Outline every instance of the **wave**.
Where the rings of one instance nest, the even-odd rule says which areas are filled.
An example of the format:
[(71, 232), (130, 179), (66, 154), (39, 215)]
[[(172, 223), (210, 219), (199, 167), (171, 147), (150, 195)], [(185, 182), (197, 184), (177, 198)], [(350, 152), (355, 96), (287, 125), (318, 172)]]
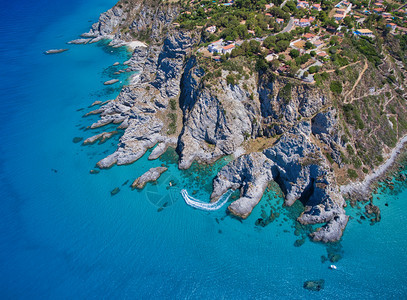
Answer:
[(233, 192), (233, 190), (229, 190), (220, 197), (218, 201), (211, 203), (204, 202), (198, 199), (191, 197), (185, 189), (181, 189), (181, 194), (187, 204), (192, 207), (199, 209), (208, 211), (212, 211), (220, 209), (228, 200)]

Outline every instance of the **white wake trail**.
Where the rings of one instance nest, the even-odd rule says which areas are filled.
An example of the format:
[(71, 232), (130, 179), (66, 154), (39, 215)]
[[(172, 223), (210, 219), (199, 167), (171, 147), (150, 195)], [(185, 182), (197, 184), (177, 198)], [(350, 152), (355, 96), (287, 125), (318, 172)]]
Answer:
[(210, 211), (218, 210), (219, 209), (226, 203), (233, 192), (233, 190), (229, 190), (220, 197), (218, 201), (211, 203), (204, 202), (198, 199), (191, 197), (185, 189), (181, 189), (181, 194), (187, 204), (192, 207), (203, 210)]

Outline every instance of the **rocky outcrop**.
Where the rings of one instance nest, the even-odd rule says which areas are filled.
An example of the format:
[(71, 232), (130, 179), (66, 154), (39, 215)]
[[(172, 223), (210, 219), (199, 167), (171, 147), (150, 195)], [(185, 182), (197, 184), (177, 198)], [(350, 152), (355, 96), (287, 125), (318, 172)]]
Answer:
[(104, 85), (111, 85), (120, 81), (117, 79), (112, 79), (110, 80), (109, 80), (105, 82), (104, 81)]
[(161, 175), (163, 173), (168, 170), (167, 169), (166, 167), (157, 167), (151, 169), (142, 175), (133, 182), (131, 186), (132, 188), (143, 189), (146, 183), (149, 182), (153, 182), (157, 180)]
[(344, 145), (339, 137), (343, 134), (338, 123), (338, 116), (336, 110), (331, 107), (325, 111), (317, 114), (312, 119), (312, 133), (322, 142), (327, 146), (327, 149), (330, 149), (330, 155), (335, 162), (340, 166), (342, 166), (342, 160), (341, 156), (340, 147)]
[(177, 143), (177, 138), (173, 137), (171, 138), (169, 138), (162, 142), (159, 142), (155, 148), (152, 151), (148, 158), (150, 160), (154, 160), (158, 158), (167, 151), (168, 147), (172, 147), (175, 148)]
[[(176, 137), (167, 135), (166, 128), (166, 114), (169, 98), (178, 95), (180, 91), (180, 83), (185, 57), (189, 54), (191, 47), (197, 42), (192, 33), (178, 31), (172, 35), (170, 35), (160, 50), (155, 47), (148, 50), (140, 49), (135, 51), (132, 60), (141, 66), (143, 61), (142, 72), (138, 81), (124, 88), (116, 99), (85, 115), (100, 114), (100, 119), (90, 126), (94, 129), (110, 124), (120, 124), (117, 128), (126, 129), (115, 152), (97, 163), (98, 168), (109, 168), (116, 164), (120, 165), (132, 163), (140, 158), (149, 149), (153, 147), (158, 143), (164, 143), (164, 148), (176, 145)], [(152, 153), (152, 158), (160, 155), (160, 147)], [(137, 56), (141, 53), (141, 58)]]
[(93, 24), (90, 31), (81, 35), (85, 38), (92, 38), (91, 43), (99, 41), (102, 39), (111, 39), (110, 45), (116, 47), (123, 46), (130, 41), (134, 40), (135, 37), (152, 40), (162, 40), (162, 38), (168, 30), (168, 28), (172, 22), (179, 14), (179, 8), (177, 4), (163, 3), (149, 3), (141, 1), (137, 2), (119, 1), (115, 6), (99, 16), (99, 21)]
[(253, 153), (251, 154), (241, 156), (236, 160), (221, 169), (213, 182), (213, 192), (211, 196), (211, 201), (214, 202), (229, 189), (240, 189), (240, 198), (233, 202), (228, 208), (231, 213), (242, 218), (247, 218), (250, 214), (252, 210), (259, 202), (268, 184), (274, 178), (272, 166), (275, 164), (262, 153)]
[(118, 133), (118, 131), (113, 131), (111, 132), (103, 132), (94, 136), (88, 138), (82, 143), (85, 145), (87, 145), (95, 143), (97, 141), (99, 141), (99, 145), (103, 143), (114, 135)]
[[(259, 103), (251, 99), (251, 93), (237, 85), (227, 84), (225, 78), (228, 73), (224, 71), (215, 92), (212, 88), (203, 88), (196, 90), (197, 84), (197, 79), (201, 74), (201, 69), (187, 70), (187, 75), (183, 79), (183, 88), (180, 101), (183, 105), (184, 117), (184, 125), (179, 139), (178, 150), (180, 157), (179, 168), (184, 169), (188, 168), (194, 160), (201, 162), (210, 163), (225, 155), (232, 154), (244, 141), (248, 137), (252, 136), (253, 126), (253, 120), (260, 115), (260, 110)], [(248, 85), (255, 85), (255, 78), (251, 77), (244, 82)]]
[(105, 12), (100, 15), (98, 22), (94, 23), (88, 33), (85, 33), (82, 35), (83, 37), (96, 38), (100, 36), (105, 37), (112, 37), (113, 34), (122, 23), (122, 19), (127, 17), (127, 13), (124, 12), (123, 9), (115, 5), (114, 7)]
[(326, 95), (306, 84), (296, 82), (294, 83), (289, 79), (279, 77), (271, 81), (267, 78), (261, 79), (259, 83), (259, 94), (264, 127), (263, 130), (264, 135), (269, 136), (279, 135), (288, 130), (297, 123), (297, 120), (301, 118), (310, 118), (330, 103)]
[(215, 200), (229, 189), (240, 189), (241, 197), (230, 205), (228, 209), (231, 213), (245, 219), (251, 212), (255, 205), (259, 202), (268, 183), (272, 180), (277, 182), (285, 195), (285, 204), (290, 206), (297, 200), (302, 201), (305, 207), (304, 212), (298, 217), (298, 221), (303, 224), (327, 223), (322, 229), (312, 234), (313, 240), (332, 241), (339, 241), (348, 219), (344, 210), (345, 202), (338, 190), (333, 174), (325, 163), (321, 150), (310, 141), (311, 127), (310, 122), (302, 122), (283, 135), (279, 141), (271, 148), (266, 149), (261, 153), (254, 153), (242, 156), (221, 169), (213, 184), (214, 190), (210, 199)]
[(69, 41), (68, 44), (75, 44), (77, 45), (82, 44), (86, 44), (91, 41), (91, 38), (80, 38), (82, 39), (77, 39)]

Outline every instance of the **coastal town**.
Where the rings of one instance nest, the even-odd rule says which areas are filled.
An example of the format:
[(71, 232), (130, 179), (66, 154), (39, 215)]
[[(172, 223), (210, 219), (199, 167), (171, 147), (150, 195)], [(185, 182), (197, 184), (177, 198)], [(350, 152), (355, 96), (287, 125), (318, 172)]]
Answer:
[[(183, 28), (202, 30), (205, 38), (197, 51), (198, 55), (219, 63), (241, 55), (245, 56), (256, 57), (258, 67), (268, 69), (277, 74), (296, 78), (308, 83), (319, 83), (324, 76), (324, 72), (338, 69), (356, 62), (358, 58), (352, 57), (348, 50), (340, 48), (344, 38), (357, 40), (353, 43), (360, 43), (360, 48), (369, 51), (375, 52), (375, 37), (389, 34), (400, 37), (407, 33), (407, 6), (397, 2), (388, 3), (383, 0), (364, 2), (343, 0), (339, 2), (324, 1), (320, 3), (316, 1), (286, 1), (282, 2), (278, 0), (268, 3), (257, 1), (200, 1), (192, 0), (183, 3), (184, 10), (174, 25)], [(378, 52), (372, 56), (380, 56)]]

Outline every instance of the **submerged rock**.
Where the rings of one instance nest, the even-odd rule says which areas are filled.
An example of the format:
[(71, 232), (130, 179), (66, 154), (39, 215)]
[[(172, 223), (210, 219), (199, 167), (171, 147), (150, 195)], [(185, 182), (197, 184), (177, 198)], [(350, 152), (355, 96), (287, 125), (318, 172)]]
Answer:
[(148, 182), (153, 182), (157, 180), (161, 175), (163, 173), (168, 170), (167, 169), (166, 167), (157, 167), (151, 169), (142, 175), (133, 182), (131, 186), (133, 190), (135, 188), (140, 189), (144, 188), (145, 184)]
[(97, 174), (101, 171), (97, 170), (92, 169), (92, 171), (91, 169), (89, 173), (92, 174)]
[(373, 215), (372, 222), (379, 222), (381, 219), (381, 212), (379, 207), (374, 205), (371, 203), (369, 203), (369, 204), (365, 206), (366, 215), (369, 217), (372, 217)]
[(118, 187), (117, 187), (111, 191), (111, 196), (113, 196), (120, 192), (120, 188)]
[(305, 238), (301, 238), (303, 239), (299, 239), (294, 242), (294, 246), (297, 247), (298, 247), (302, 246), (305, 242), (306, 241)]
[(78, 143), (82, 141), (84, 139), (81, 137), (74, 137), (73, 139), (73, 143)]
[(323, 289), (324, 287), (325, 281), (324, 279), (320, 279), (318, 280), (313, 280), (305, 281), (303, 287), (308, 290), (315, 291), (319, 291)]

